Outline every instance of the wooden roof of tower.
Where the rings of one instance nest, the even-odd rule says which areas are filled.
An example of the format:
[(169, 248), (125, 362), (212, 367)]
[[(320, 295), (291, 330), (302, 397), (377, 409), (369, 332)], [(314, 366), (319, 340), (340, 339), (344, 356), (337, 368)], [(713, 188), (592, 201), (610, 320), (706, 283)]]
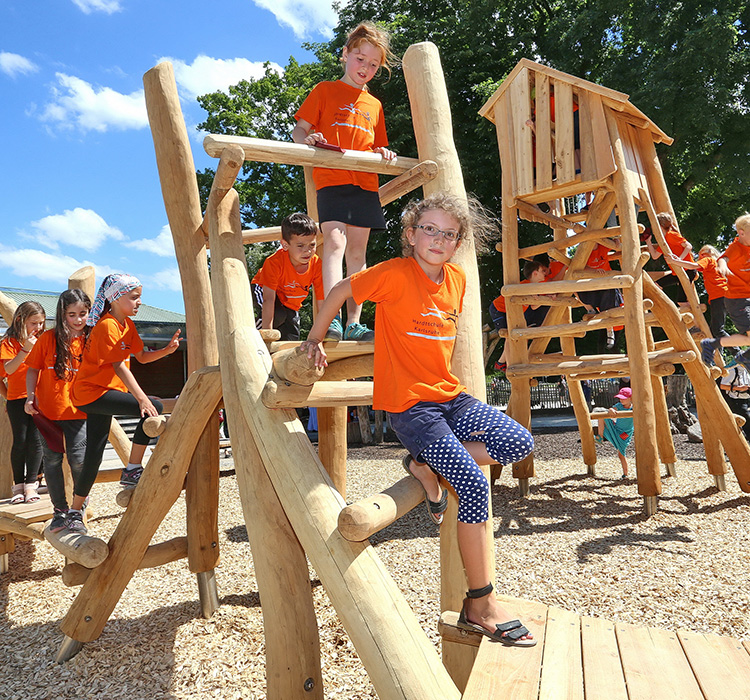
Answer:
[[(513, 166), (505, 171), (511, 173), (513, 197), (529, 202), (540, 202), (594, 190), (615, 170), (604, 109), (616, 112), (618, 120), (634, 130), (647, 130), (654, 142), (671, 144), (673, 140), (629, 101), (628, 95), (522, 58), (480, 110), (480, 114), (495, 123), (501, 148), (501, 158), (509, 159)], [(642, 172), (638, 154), (634, 152), (632, 168), (635, 173)], [(527, 125), (531, 119), (534, 123), (533, 129)]]

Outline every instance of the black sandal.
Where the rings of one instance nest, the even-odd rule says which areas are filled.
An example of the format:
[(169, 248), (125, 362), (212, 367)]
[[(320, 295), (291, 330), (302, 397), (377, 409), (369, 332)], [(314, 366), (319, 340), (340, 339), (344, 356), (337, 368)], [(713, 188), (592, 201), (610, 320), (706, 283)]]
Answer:
[(512, 620), (504, 623), (496, 624), (494, 631), (490, 631), (481, 625), (470, 621), (466, 616), (466, 600), (484, 597), (493, 591), (493, 587), (491, 583), (482, 588), (468, 590), (459, 615), (457, 626), (462, 629), (479, 633), (507, 646), (530, 647), (537, 645), (537, 639), (521, 639), (531, 633), (519, 620)]
[(443, 515), (447, 509), (447, 499), (448, 493), (446, 489), (443, 489), (440, 500), (436, 502), (429, 499), (426, 489), (422, 486), (421, 482), (416, 478), (409, 468), (409, 462), (414, 459), (407, 452), (402, 461), (402, 465), (405, 471), (420, 484), (424, 492), (424, 499), (427, 506), (429, 516), (435, 524), (440, 525), (443, 520)]

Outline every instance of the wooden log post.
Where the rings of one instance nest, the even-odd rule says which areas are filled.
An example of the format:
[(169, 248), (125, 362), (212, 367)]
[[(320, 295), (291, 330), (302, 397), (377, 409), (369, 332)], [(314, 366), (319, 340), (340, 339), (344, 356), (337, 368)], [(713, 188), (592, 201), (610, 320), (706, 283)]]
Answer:
[[(5, 390), (5, 379), (0, 379), (3, 391), (0, 395), (0, 498), (8, 498), (12, 496), (13, 475), (12, 466), (10, 460), (10, 454), (12, 443), (12, 432), (5, 405), (7, 394)], [(9, 327), (18, 304), (13, 299), (0, 292), (0, 314), (8, 327)]]
[[(211, 302), (205, 238), (202, 228), (202, 213), (190, 143), (180, 105), (172, 65), (165, 61), (152, 69), (143, 76), (146, 103), (166, 212), (173, 237), (185, 304), (188, 353), (188, 374), (218, 363), (215, 326)], [(186, 485), (188, 556), (190, 570), (198, 575), (203, 616), (209, 617), (219, 603), (213, 585), (203, 586), (205, 578), (213, 581), (212, 573), (218, 562), (219, 422), (218, 413), (208, 421), (191, 462)]]
[[(625, 316), (625, 332), (631, 367), (631, 382), (634, 404), (638, 409), (634, 417), (635, 450), (638, 491), (644, 498), (644, 504), (647, 514), (651, 514), (655, 508), (655, 499), (661, 492), (660, 472), (656, 439), (653, 393), (647, 358), (648, 349), (642, 308), (643, 294), (643, 280), (648, 276), (641, 274), (632, 287), (623, 289)], [(617, 169), (612, 177), (616, 195), (621, 231), (622, 255), (622, 268), (630, 270), (635, 269), (641, 252), (634, 207), (635, 197), (628, 180), (626, 172), (628, 166), (617, 120), (611, 110), (606, 109), (607, 124)]]
[[(212, 282), (226, 405), (234, 415), (232, 440), (236, 448), (235, 463), (249, 535), (258, 539), (251, 543), (256, 571), (259, 557), (280, 568), (292, 553), (281, 554), (279, 548), (293, 538), (279, 536), (279, 518), (287, 518), (320, 578), (380, 697), (397, 700), (438, 697), (456, 699), (460, 696), (434, 650), (392, 578), (369, 545), (347, 542), (337, 530), (337, 517), (345, 502), (337, 493), (294, 412), (287, 410), (272, 411), (264, 407), (260, 398), (272, 361), (254, 325), (244, 254), (241, 243), (239, 204), (236, 193), (231, 191), (219, 202), (209, 205), (208, 217), (212, 252)], [(308, 697), (302, 687), (306, 673), (320, 675), (305, 652), (317, 635), (311, 604), (299, 610), (300, 598), (310, 601), (306, 559), (299, 548), (295, 566), (286, 566), (262, 582), (258, 572), (264, 615), (268, 598), (279, 612), (291, 611), (285, 623), (264, 626), (266, 634), (276, 634), (276, 640), (267, 638), (266, 647), (269, 655), (275, 643), (287, 653), (280, 655), (286, 677), (295, 679), (279, 697)], [(265, 517), (270, 504), (277, 496), (280, 506), (275, 508), (277, 519)], [(318, 681), (312, 687), (322, 698)], [(271, 480), (264, 483), (264, 472)]]
[(84, 534), (68, 532), (66, 529), (53, 533), (48, 526), (44, 531), (44, 536), (48, 543), (67, 558), (89, 569), (93, 569), (105, 561), (109, 554), (109, 549), (106, 542), (98, 538)]
[(415, 479), (407, 476), (397, 482), (380, 493), (361, 500), (342, 509), (338, 517), (338, 530), (344, 538), (350, 541), (362, 542), (394, 522), (424, 501), (424, 492)]
[[(460, 163), (453, 139), (451, 113), (444, 76), (437, 47), (428, 41), (409, 46), (403, 57), (403, 68), (410, 101), (413, 125), (420, 160), (434, 160), (439, 167), (438, 177), (422, 186), (426, 195), (443, 190), (464, 198), (466, 194)], [(452, 260), (462, 266), (467, 276), (467, 282), (462, 313), (458, 321), (457, 338), (452, 361), (453, 372), (476, 399), (487, 400), (482, 349), (481, 318), (481, 303), (476, 255), (473, 241), (467, 239), (457, 250)], [(441, 530), (441, 610), (458, 609), (464, 596), (466, 585), (456, 534), (457, 499), (450, 496), (448, 509)], [(454, 644), (443, 644), (443, 660), (458, 688), (464, 688), (473, 662), (474, 653)], [(492, 539), (492, 527), (487, 527), (487, 542), (490, 570), (494, 572), (494, 543)], [(482, 469), (490, 478), (490, 469)], [(490, 499), (490, 524), (492, 519)]]
[[(651, 376), (652, 388), (654, 399), (654, 407), (656, 426), (656, 439), (658, 451), (661, 462), (665, 465), (668, 476), (675, 476), (675, 465), (677, 458), (671, 431), (671, 424), (669, 418), (664, 383), (660, 374), (654, 371), (652, 366)], [(648, 352), (654, 352), (655, 346), (652, 328), (646, 328)], [(647, 301), (652, 307), (653, 301), (644, 297), (644, 305)], [(672, 364), (672, 373), (675, 368)]]
[(208, 420), (217, 411), (221, 396), (220, 378), (216, 369), (204, 369), (193, 373), (186, 384), (173, 414), (174, 425), (162, 437), (154, 450), (137, 487), (133, 490), (132, 505), (124, 514), (109, 542), (110, 555), (103, 564), (94, 569), (73, 603), (61, 626), (63, 631), (68, 638), (82, 642), (90, 641), (98, 637), (142, 558), (154, 534), (181, 492), (187, 471), (196, 446)]

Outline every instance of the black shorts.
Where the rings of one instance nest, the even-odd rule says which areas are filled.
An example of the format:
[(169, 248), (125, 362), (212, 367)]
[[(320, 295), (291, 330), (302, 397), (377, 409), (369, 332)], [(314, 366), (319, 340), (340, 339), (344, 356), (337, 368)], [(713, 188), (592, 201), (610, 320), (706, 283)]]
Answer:
[[(300, 341), (300, 317), (298, 311), (290, 309), (282, 304), (278, 296), (276, 296), (274, 309), (273, 328), (280, 331), (282, 341)], [(258, 284), (252, 284), (252, 295), (256, 316), (256, 327), (260, 330), (262, 319), (263, 287)]]
[(318, 219), (320, 224), (331, 221), (335, 221), (353, 226), (372, 229), (384, 229), (386, 226), (378, 192), (365, 190), (358, 186), (349, 184), (320, 188), (317, 192)]

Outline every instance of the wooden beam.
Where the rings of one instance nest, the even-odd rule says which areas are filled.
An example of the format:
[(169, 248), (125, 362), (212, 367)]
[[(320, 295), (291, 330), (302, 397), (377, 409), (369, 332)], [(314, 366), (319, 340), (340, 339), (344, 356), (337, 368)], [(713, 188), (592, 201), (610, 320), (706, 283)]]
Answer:
[(206, 153), (212, 157), (219, 158), (226, 147), (239, 146), (244, 152), (245, 160), (251, 161), (338, 169), (394, 175), (406, 172), (420, 164), (420, 160), (400, 156), (388, 162), (381, 154), (351, 150), (341, 153), (296, 143), (246, 137), (210, 134), (205, 137), (203, 143)]
[(633, 286), (633, 278), (628, 275), (616, 274), (611, 276), (605, 276), (593, 278), (569, 279), (539, 283), (521, 284), (505, 284), (501, 290), (501, 294), (506, 297), (512, 297), (530, 294), (543, 294), (572, 293), (580, 291), (584, 291), (619, 288), (624, 289)]
[(387, 182), (379, 188), (379, 197), (382, 206), (385, 206), (393, 201), (435, 179), (438, 173), (438, 166), (433, 160), (427, 160), (419, 163), (407, 171)]
[(268, 380), (261, 396), (263, 404), (268, 408), (300, 408), (308, 406), (321, 407), (372, 405), (372, 399), (373, 383), (368, 381), (360, 382), (345, 382), (331, 381), (319, 382), (311, 386), (293, 385)]
[(68, 532), (67, 528), (56, 532), (50, 531), (48, 525), (44, 531), (44, 536), (48, 543), (67, 558), (89, 569), (93, 569), (103, 563), (109, 555), (108, 543), (100, 539), (86, 534)]

